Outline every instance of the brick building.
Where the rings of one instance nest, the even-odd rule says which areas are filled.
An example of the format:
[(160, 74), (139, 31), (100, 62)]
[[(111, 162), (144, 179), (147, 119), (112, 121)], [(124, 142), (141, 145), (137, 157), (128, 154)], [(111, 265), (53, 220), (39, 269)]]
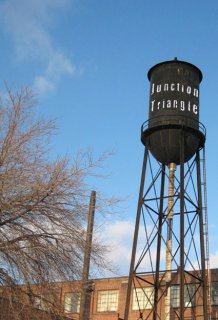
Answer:
[[(128, 277), (116, 277), (114, 278), (110, 278), (96, 279), (89, 281), (87, 293), (88, 295), (88, 312), (90, 320), (116, 320), (124, 318), (125, 301), (127, 289)], [(61, 305), (64, 311), (65, 316), (70, 319), (79, 319), (81, 282), (77, 281), (71, 281), (73, 282), (61, 283), (56, 283), (56, 299), (55, 303)], [(142, 319), (152, 319), (153, 288), (148, 286), (140, 286), (133, 289), (131, 298), (129, 320), (135, 320), (140, 319), (139, 309), (142, 309)], [(201, 297), (197, 294), (197, 295), (192, 296), (196, 283), (187, 283), (185, 287), (184, 301), (185, 305), (185, 319), (196, 319), (203, 320), (202, 313)], [(218, 319), (218, 269), (212, 269), (211, 272), (211, 319)], [(171, 319), (180, 319), (177, 315), (179, 304), (179, 287), (176, 283), (176, 277), (175, 282), (171, 286)], [(47, 304), (48, 298), (41, 296), (41, 298), (36, 301), (35, 306), (41, 309), (45, 309), (48, 308)], [(161, 319), (165, 319), (164, 308), (164, 296), (163, 296), (159, 305), (161, 317)], [(193, 318), (193, 312), (198, 317)]]

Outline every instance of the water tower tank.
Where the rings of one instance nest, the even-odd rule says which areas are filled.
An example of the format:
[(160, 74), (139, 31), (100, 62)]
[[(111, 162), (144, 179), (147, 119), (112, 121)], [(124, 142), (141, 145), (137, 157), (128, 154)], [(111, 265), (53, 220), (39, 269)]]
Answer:
[(175, 60), (163, 62), (152, 67), (148, 73), (148, 78), (150, 82), (150, 90), (149, 119), (142, 125), (141, 138), (142, 142), (151, 152), (155, 158), (163, 164), (167, 164), (171, 163), (180, 164), (180, 137), (182, 131), (184, 133), (185, 141), (185, 151), (184, 158), (185, 162), (192, 158), (196, 151), (204, 145), (205, 139), (205, 131), (204, 127), (199, 121), (199, 85), (202, 79), (202, 73), (197, 67), (189, 63), (175, 59)]

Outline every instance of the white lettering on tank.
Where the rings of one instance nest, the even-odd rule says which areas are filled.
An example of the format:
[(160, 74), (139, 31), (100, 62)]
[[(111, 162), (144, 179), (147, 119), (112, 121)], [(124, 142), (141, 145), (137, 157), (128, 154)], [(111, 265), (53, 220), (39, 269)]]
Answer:
[(177, 108), (177, 100), (174, 100), (173, 103), (173, 108)]
[(175, 84), (173, 82), (171, 85), (171, 91), (174, 91), (175, 89)]
[(180, 83), (177, 83), (177, 91), (180, 91)]
[(165, 85), (164, 83), (164, 91), (168, 91), (169, 87), (170, 86), (166, 83)]
[(171, 108), (171, 100), (167, 100), (167, 108)]
[(180, 101), (180, 110), (183, 111), (185, 110), (185, 102), (184, 101)]
[(187, 86), (187, 90), (186, 90), (188, 94), (191, 94), (191, 87), (189, 86)]
[(188, 111), (192, 110), (191, 109), (190, 100), (188, 103)]
[(198, 114), (198, 110), (196, 109), (198, 109), (197, 105), (194, 104), (193, 107), (193, 113), (197, 115)]
[(157, 92), (161, 92), (161, 84), (159, 85), (157, 85), (157, 89), (156, 90)]
[(193, 96), (198, 98), (199, 94), (199, 90), (196, 88), (191, 87), (193, 86), (188, 86), (178, 82), (176, 83), (170, 83), (158, 84), (152, 83), (151, 86), (151, 95), (155, 94), (156, 93), (161, 93), (162, 91), (166, 92), (171, 91), (175, 91), (179, 92), (186, 93), (189, 95), (193, 95)]
[(152, 100), (151, 103), (151, 110), (153, 113), (154, 109), (154, 106), (155, 100)]
[(198, 97), (198, 89), (194, 88), (193, 92), (193, 96)]

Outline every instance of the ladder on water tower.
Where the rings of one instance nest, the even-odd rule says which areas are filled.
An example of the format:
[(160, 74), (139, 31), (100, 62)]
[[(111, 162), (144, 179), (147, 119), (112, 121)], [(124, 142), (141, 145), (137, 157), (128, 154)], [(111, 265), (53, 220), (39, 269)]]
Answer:
[(202, 183), (203, 205), (202, 209), (203, 213), (203, 224), (204, 228), (205, 248), (205, 264), (207, 275), (207, 288), (208, 308), (208, 319), (211, 320), (211, 274), (210, 270), (209, 251), (209, 246), (208, 227), (208, 221), (207, 202), (207, 194), (206, 175), (206, 167), (205, 150), (205, 146), (203, 149), (203, 156), (201, 160), (203, 169), (202, 176), (202, 180), (201, 185)]

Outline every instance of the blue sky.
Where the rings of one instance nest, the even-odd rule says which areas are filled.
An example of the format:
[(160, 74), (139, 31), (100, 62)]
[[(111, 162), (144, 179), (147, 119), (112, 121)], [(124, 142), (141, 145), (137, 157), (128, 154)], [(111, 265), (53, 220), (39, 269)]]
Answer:
[(9, 86), (31, 86), (38, 98), (38, 112), (48, 118), (57, 118), (59, 133), (52, 141), (53, 148), (52, 155), (68, 153), (72, 158), (79, 149), (93, 148), (95, 156), (105, 151), (114, 151), (114, 155), (105, 163), (105, 172), (110, 174), (110, 178), (99, 183), (100, 188), (108, 195), (128, 196), (122, 215), (108, 222), (105, 233), (114, 236), (116, 248), (112, 256), (120, 267), (120, 273), (128, 273), (128, 259), (131, 249), (131, 240), (136, 210), (143, 153), (143, 147), (140, 141), (140, 126), (147, 119), (148, 113), (149, 85), (146, 74), (150, 67), (157, 63), (175, 58), (196, 64), (202, 71), (204, 76), (201, 86), (200, 106), (201, 110), (200, 119), (207, 128), (207, 140), (206, 144), (208, 200), (210, 235), (211, 266), (218, 266), (217, 234), (218, 216), (216, 205), (218, 196), (217, 185), (218, 174), (216, 141), (217, 137), (218, 67), (217, 59), (218, 55), (218, 2), (214, 0), (204, 1), (139, 0), (0, 0), (1, 62), (1, 87), (6, 81)]

